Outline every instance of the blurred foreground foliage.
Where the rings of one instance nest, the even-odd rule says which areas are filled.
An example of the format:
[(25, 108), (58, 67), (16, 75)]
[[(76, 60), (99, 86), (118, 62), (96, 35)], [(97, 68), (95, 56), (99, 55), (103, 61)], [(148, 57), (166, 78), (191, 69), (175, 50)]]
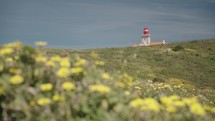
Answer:
[(93, 59), (89, 60), (82, 59), (77, 54), (71, 57), (55, 55), (46, 55), (40, 48), (47, 44), (42, 42), (36, 43), (39, 47), (37, 49), (24, 45), (19, 42), (13, 42), (0, 47), (0, 75), (1, 115), (1, 119), (5, 121), (12, 121), (16, 120), (29, 121), (41, 121), (45, 120), (50, 121), (67, 121), (71, 120), (78, 121), (92, 121), (110, 121), (131, 120), (162, 121), (185, 120), (194, 121), (213, 120), (215, 111), (215, 107), (208, 105), (207, 100), (199, 99), (192, 92), (191, 88), (182, 88), (186, 85), (175, 83), (174, 78), (171, 85), (164, 82), (146, 80), (144, 81), (135, 79), (127, 74), (117, 71), (111, 74), (112, 75), (99, 68), (105, 64), (104, 62), (98, 59), (98, 55), (95, 53), (90, 53)]

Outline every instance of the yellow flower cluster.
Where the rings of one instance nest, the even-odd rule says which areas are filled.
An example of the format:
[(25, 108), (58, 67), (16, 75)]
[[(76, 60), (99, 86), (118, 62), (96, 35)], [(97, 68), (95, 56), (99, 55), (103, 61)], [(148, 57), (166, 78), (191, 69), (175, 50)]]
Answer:
[(151, 98), (147, 98), (143, 99), (142, 98), (138, 98), (133, 100), (129, 103), (130, 106), (136, 108), (140, 108), (142, 110), (147, 110), (155, 112), (158, 112), (159, 111), (161, 106), (160, 105), (155, 99)]
[(150, 80), (148, 80), (146, 84), (151, 87), (151, 89), (155, 90), (166, 89), (172, 90), (172, 88), (169, 84), (161, 83), (163, 82), (157, 83), (159, 82), (154, 83)]
[(76, 61), (75, 66), (80, 66), (86, 64), (87, 61), (85, 59), (81, 59), (79, 58), (77, 62)]
[(207, 106), (203, 106), (199, 103), (195, 97), (191, 98), (180, 98), (180, 97), (176, 95), (174, 95), (167, 97), (165, 96), (160, 98), (161, 103), (158, 103), (155, 99), (151, 98), (147, 98), (143, 99), (144, 98), (139, 98), (132, 100), (129, 104), (131, 107), (138, 108), (142, 110), (149, 110), (155, 112), (157, 112), (161, 110), (161, 109), (165, 109), (167, 111), (171, 113), (178, 111), (180, 108), (184, 108), (188, 107), (191, 113), (199, 116), (203, 116), (206, 115), (206, 110), (210, 111), (212, 113), (215, 108), (213, 107)]
[(181, 100), (188, 105), (190, 110), (190, 112), (192, 112), (194, 114), (202, 116), (206, 115), (206, 112), (203, 106), (198, 102), (196, 97), (192, 97), (194, 98), (185, 98)]
[(73, 74), (77, 74), (83, 72), (83, 68), (81, 67), (75, 67), (71, 69), (71, 73)]
[(17, 41), (14, 42), (10, 43), (9, 43), (5, 45), (5, 47), (17, 49), (20, 49), (22, 45), (21, 42)]
[(41, 41), (37, 41), (39, 42), (35, 42), (35, 46), (36, 45), (40, 47), (46, 46), (47, 44), (47, 42)]
[(61, 61), (61, 57), (59, 56), (55, 56), (57, 55), (53, 56), (49, 59), (54, 62), (58, 62)]
[(102, 76), (102, 78), (106, 80), (110, 79), (110, 75), (107, 73), (103, 73)]
[(63, 78), (65, 78), (69, 76), (70, 75), (70, 71), (69, 68), (63, 67), (61, 68), (57, 71), (57, 76)]
[(41, 98), (37, 100), (37, 104), (42, 106), (47, 105), (51, 103), (51, 99), (47, 98)]
[(176, 95), (171, 95), (173, 96), (167, 97), (165, 96), (160, 98), (161, 102), (163, 103), (165, 107), (168, 112), (176, 112), (177, 111), (177, 107), (181, 107), (185, 106), (184, 102), (182, 102), (178, 99), (180, 99), (180, 97)]
[(176, 89), (179, 89), (183, 87), (183, 84), (178, 85), (176, 86), (175, 84), (174, 88)]
[(15, 51), (11, 48), (7, 47), (0, 50), (0, 55), (4, 56), (7, 55), (8, 55), (14, 52)]
[(61, 58), (60, 63), (61, 67), (70, 67), (70, 62), (69, 58)]
[(51, 83), (47, 83), (40, 85), (40, 89), (43, 91), (48, 91), (52, 90), (53, 86)]
[(0, 49), (0, 54), (1, 56), (5, 56), (13, 53), (13, 51), (14, 53), (16, 49), (17, 50), (21, 48), (21, 43), (17, 41), (18, 42), (13, 42), (2, 46), (4, 47)]
[(165, 106), (167, 111), (170, 112), (176, 112), (179, 107), (185, 107), (187, 105), (189, 108), (191, 113), (201, 116), (204, 116), (206, 113), (203, 107), (197, 100), (195, 97), (191, 98), (186, 98), (180, 99), (180, 97), (175, 95), (168, 97), (161, 97), (161, 101)]
[(107, 86), (96, 84), (97, 85), (92, 85), (89, 87), (91, 91), (99, 92), (102, 93), (106, 93), (110, 92), (111, 89)]
[(69, 91), (75, 89), (75, 85), (71, 82), (64, 82), (61, 86), (63, 89)]
[(16, 85), (21, 84), (24, 80), (22, 76), (20, 75), (14, 75), (16, 76), (12, 76), (9, 81), (10, 83)]
[(142, 105), (144, 101), (142, 98), (138, 98), (133, 100), (128, 104), (132, 107), (136, 107), (135, 108), (142, 106)]
[(46, 62), (47, 60), (47, 58), (45, 56), (39, 55), (36, 57), (36, 62)]
[(56, 67), (55, 63), (53, 61), (49, 60), (45, 62), (46, 65), (50, 67)]
[(122, 88), (128, 87), (132, 85), (133, 83), (133, 78), (126, 73), (123, 73), (120, 77), (119, 75), (120, 78), (116, 81), (116, 85)]

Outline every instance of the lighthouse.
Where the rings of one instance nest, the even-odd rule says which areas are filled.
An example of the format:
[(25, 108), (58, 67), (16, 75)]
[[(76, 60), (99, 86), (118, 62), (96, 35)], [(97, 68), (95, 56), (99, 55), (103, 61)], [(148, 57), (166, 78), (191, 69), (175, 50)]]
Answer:
[(151, 35), (149, 33), (149, 28), (146, 26), (145, 26), (141, 37), (142, 39), (141, 43), (137, 44), (133, 44), (132, 46), (134, 47), (141, 46), (151, 46), (162, 45), (169, 44), (164, 40), (161, 42), (151, 42)]
[(149, 28), (146, 26), (145, 25), (143, 32), (142, 37), (141, 35), (142, 40), (142, 44), (144, 44), (144, 46), (149, 46), (151, 41), (151, 35), (149, 33)]

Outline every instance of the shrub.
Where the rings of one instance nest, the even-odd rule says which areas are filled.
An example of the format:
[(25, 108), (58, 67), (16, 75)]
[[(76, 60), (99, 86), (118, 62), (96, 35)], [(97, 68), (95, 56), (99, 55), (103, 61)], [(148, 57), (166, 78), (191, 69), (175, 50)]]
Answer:
[(154, 82), (165, 82), (165, 80), (161, 78), (157, 77), (152, 80)]
[(172, 50), (176, 52), (177, 51), (185, 50), (183, 49), (185, 48), (179, 45), (178, 45), (176, 46), (172, 49)]

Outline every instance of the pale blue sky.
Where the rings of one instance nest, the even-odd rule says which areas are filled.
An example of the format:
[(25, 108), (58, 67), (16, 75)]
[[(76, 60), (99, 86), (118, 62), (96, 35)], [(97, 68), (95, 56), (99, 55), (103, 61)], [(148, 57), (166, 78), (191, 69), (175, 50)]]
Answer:
[(35, 41), (43, 40), (48, 42), (48, 47), (65, 48), (77, 49), (90, 48), (117, 47), (123, 47), (132, 45), (132, 44), (141, 42), (141, 33), (142, 35), (144, 25), (149, 26), (152, 37), (152, 41), (160, 41), (164, 39), (168, 42), (182, 41), (200, 39), (215, 38), (215, 0), (0, 0), (0, 44), (16, 40), (19, 40), (27, 44), (33, 45)]

